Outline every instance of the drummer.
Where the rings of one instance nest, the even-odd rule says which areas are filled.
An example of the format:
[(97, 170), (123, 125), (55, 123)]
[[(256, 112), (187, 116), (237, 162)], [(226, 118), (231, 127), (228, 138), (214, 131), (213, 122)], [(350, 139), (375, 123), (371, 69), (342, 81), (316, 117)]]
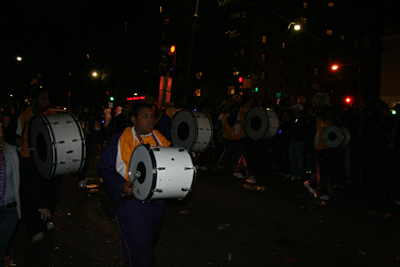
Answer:
[[(138, 102), (133, 107), (131, 113), (131, 118), (134, 126), (126, 128), (123, 133), (117, 134), (112, 137), (104, 150), (96, 168), (104, 182), (107, 193), (113, 201), (116, 201), (124, 195), (129, 196), (133, 196), (133, 185), (129, 180), (129, 166), (131, 155), (136, 147), (141, 144), (148, 144), (152, 146), (169, 146), (170, 142), (154, 128), (156, 116), (151, 105), (144, 102)], [(165, 204), (165, 200), (156, 200), (145, 203), (140, 202), (132, 197), (121, 204), (116, 212), (125, 262), (125, 266), (155, 266), (154, 248), (161, 232)]]
[(30, 155), (28, 147), (29, 120), (35, 115), (55, 114), (54, 111), (49, 110), (49, 94), (47, 90), (40, 86), (35, 86), (30, 93), (30, 98), (32, 105), (27, 107), (25, 111), (21, 113), (18, 119), (17, 133), (18, 137), (15, 143), (20, 150), (22, 158), (20, 162), (21, 167), (21, 187), (20, 185), (22, 215), (26, 224), (29, 237), (33, 243), (37, 242), (43, 239), (46, 231), (54, 228), (51, 218), (54, 213), (57, 204), (61, 182), (61, 177), (46, 179), (39, 174)]

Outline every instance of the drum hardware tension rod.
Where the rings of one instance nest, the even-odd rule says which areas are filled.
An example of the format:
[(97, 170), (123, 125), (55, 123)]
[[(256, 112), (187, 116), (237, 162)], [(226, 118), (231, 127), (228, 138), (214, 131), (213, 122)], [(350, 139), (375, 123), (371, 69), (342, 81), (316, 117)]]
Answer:
[(72, 139), (71, 141), (73, 142), (77, 142), (79, 140), (77, 139)]
[(165, 170), (165, 167), (157, 167), (159, 168), (155, 168), (158, 170)]
[(161, 189), (153, 189), (152, 192), (156, 192), (161, 193), (164, 191)]
[(66, 152), (68, 154), (73, 153), (73, 150), (70, 150)]
[(195, 169), (195, 167), (184, 167), (184, 170), (191, 170)]
[(64, 141), (58, 141), (60, 142), (55, 142), (61, 144), (65, 143), (65, 141)]

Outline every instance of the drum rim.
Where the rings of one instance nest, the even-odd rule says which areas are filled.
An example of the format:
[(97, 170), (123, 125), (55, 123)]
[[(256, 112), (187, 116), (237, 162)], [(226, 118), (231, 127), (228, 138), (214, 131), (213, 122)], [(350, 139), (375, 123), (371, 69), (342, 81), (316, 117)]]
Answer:
[[(38, 171), (41, 176), (47, 179), (53, 177), (55, 173), (57, 168), (57, 163), (56, 165), (57, 159), (57, 149), (54, 144), (55, 137), (54, 134), (52, 127), (49, 127), (50, 123), (50, 121), (44, 115), (40, 114), (36, 114), (30, 119), (29, 123), (28, 134), (28, 147), (32, 149), (32, 143), (31, 138), (32, 128), (34, 127), (31, 127), (34, 120), (40, 117), (48, 130), (50, 141), (52, 155), (51, 156), (51, 169), (49, 175), (45, 176), (42, 175), (38, 169)], [(35, 157), (30, 152), (30, 157), (32, 157), (34, 163), (36, 164)]]

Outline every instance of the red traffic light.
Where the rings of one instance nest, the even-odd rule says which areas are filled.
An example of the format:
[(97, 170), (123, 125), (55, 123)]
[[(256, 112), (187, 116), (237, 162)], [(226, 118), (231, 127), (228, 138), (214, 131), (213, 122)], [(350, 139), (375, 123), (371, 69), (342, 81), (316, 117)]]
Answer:
[(350, 97), (346, 97), (345, 100), (346, 103), (350, 104), (352, 99)]
[(241, 83), (243, 82), (243, 77), (239, 77), (238, 81)]

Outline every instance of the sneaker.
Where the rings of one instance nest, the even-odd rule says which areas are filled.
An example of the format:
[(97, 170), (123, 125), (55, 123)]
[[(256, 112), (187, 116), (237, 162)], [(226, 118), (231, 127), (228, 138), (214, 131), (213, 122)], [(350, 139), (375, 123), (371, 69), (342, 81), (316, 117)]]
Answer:
[(78, 182), (78, 187), (81, 189), (85, 189), (87, 187), (87, 183), (86, 179), (82, 180)]
[(242, 174), (238, 172), (237, 172), (233, 174), (235, 177), (243, 179), (244, 178), (246, 177)]
[(32, 239), (32, 243), (35, 243), (41, 240), (43, 240), (45, 235), (44, 232), (40, 232), (36, 234), (32, 237), (31, 241)]
[(320, 200), (324, 200), (325, 201), (330, 199), (328, 195), (324, 195), (320, 197), (318, 197), (318, 196), (315, 192), (314, 196), (315, 198), (319, 198)]
[(308, 192), (312, 192), (310, 193), (314, 195), (316, 194), (316, 192), (310, 185), (308, 181), (304, 182), (303, 185), (310, 191)]
[(48, 222), (47, 225), (47, 230), (51, 230), (55, 228), (55, 226), (52, 222)]
[(257, 181), (254, 177), (255, 176), (248, 176), (250, 177), (246, 179), (246, 182), (253, 184), (258, 182)]

